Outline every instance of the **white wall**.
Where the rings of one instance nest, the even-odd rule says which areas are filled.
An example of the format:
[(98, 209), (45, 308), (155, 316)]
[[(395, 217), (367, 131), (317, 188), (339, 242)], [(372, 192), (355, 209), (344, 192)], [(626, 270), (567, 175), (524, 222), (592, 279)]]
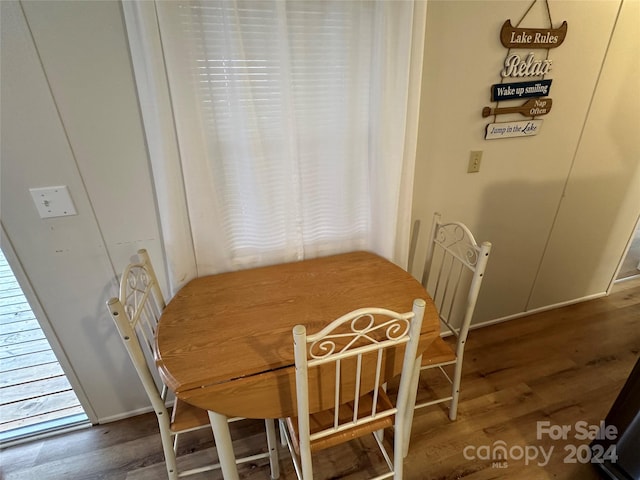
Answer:
[(566, 187), (533, 290), (529, 308), (536, 308), (599, 292), (606, 288), (613, 275), (640, 212), (640, 2), (636, 0), (625, 0), (611, 42), (593, 98)]
[[(515, 316), (525, 311), (605, 293), (613, 276), (640, 211), (638, 172), (640, 154), (637, 89), (640, 79), (632, 55), (638, 56), (638, 1), (625, 1), (617, 27), (616, 23), (621, 1), (549, 1), (554, 27), (568, 21), (566, 42), (549, 52), (554, 65), (551, 70), (553, 109), (545, 117), (539, 136), (484, 141), (484, 128), (494, 117), (481, 118), (482, 107), (490, 105), (490, 85), (501, 82), (499, 74), (507, 52), (499, 40), (500, 25), (509, 18), (515, 26), (531, 3), (518, 1), (429, 1), (421, 119), (414, 194), (413, 217), (421, 220), (425, 234), (434, 211), (440, 211), (446, 219), (458, 219), (468, 224), (480, 241), (491, 240), (493, 249), (476, 312), (475, 323)], [(548, 25), (544, 2), (537, 2), (521, 27), (542, 27)], [(470, 150), (484, 150), (480, 173), (465, 173)], [(524, 120), (519, 114), (498, 116), (497, 121)], [(417, 254), (416, 267), (424, 260), (424, 244)]]
[[(153, 259), (161, 263), (162, 253), (144, 141), (119, 2), (96, 1), (65, 2), (13, 2), (2, 1), (2, 74), (1, 203), (2, 225), (73, 369), (70, 376), (78, 379), (90, 404), (93, 420), (108, 418), (148, 406), (148, 402), (107, 312), (105, 301), (117, 293), (115, 279), (139, 247), (148, 248)], [(78, 216), (40, 219), (29, 193), (29, 187), (68, 185), (77, 210)]]
[[(637, 13), (639, 2), (626, 0), (614, 31), (620, 1), (550, 2), (554, 24), (567, 19), (570, 28), (564, 45), (551, 51), (554, 105), (537, 138), (483, 141), (482, 107), (489, 104), (489, 86), (496, 82), (506, 52), (497, 39), (500, 26), (506, 18), (519, 19), (529, 2), (429, 1), (427, 37), (413, 216), (429, 225), (433, 210), (467, 222), (480, 238), (493, 241), (494, 248), (478, 308), (478, 322), (518, 314), (527, 309), (604, 292), (638, 215), (638, 114), (637, 106), (638, 63), (627, 59), (638, 54)], [(145, 145), (119, 1), (66, 1), (22, 2), (2, 1), (1, 221), (59, 341), (98, 419), (110, 419), (148, 405), (110, 319), (104, 301), (115, 293), (115, 278), (138, 248), (146, 247), (159, 265), (162, 252)], [(68, 184), (78, 211), (78, 216), (42, 220), (38, 216), (27, 188)], [(466, 174), (469, 150), (484, 150), (481, 173)], [(541, 24), (545, 12), (535, 11), (529, 27)]]

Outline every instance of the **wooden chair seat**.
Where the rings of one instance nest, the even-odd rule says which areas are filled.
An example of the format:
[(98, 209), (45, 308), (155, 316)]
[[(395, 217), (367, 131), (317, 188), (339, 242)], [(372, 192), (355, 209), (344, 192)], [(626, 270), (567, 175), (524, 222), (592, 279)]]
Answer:
[(189, 404), (179, 399), (176, 399), (172, 411), (170, 429), (175, 432), (192, 430), (209, 424), (210, 422), (207, 411)]
[[(359, 437), (367, 435), (382, 429), (393, 427), (394, 416), (390, 415), (344, 431), (311, 441), (311, 452), (315, 452), (341, 444)], [(329, 409), (309, 415), (310, 433), (313, 434), (331, 427), (334, 421), (334, 409)], [(299, 454), (299, 434), (297, 417), (290, 417), (286, 419), (288, 429), (289, 429), (294, 450)], [(373, 397), (373, 391), (359, 399), (358, 418), (364, 417), (372, 411)], [(340, 406), (338, 415), (341, 425), (353, 418), (354, 408), (354, 402), (350, 402)], [(378, 389), (378, 410), (393, 409), (393, 404), (384, 390)]]
[(441, 337), (437, 337), (430, 345), (423, 354), (421, 366), (424, 367), (450, 362), (456, 362), (456, 355), (452, 346)]

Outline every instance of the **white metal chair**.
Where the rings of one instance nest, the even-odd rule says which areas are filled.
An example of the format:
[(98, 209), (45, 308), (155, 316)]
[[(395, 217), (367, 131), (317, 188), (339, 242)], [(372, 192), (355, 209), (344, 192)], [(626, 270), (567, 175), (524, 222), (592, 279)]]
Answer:
[[(442, 223), (440, 214), (435, 213), (430, 235), (422, 283), (433, 299), (444, 329), (456, 337), (455, 350), (439, 336), (423, 353), (421, 370), (438, 369), (446, 378), (451, 385), (451, 395), (415, 404), (415, 409), (450, 401), (449, 418), (455, 421), (457, 414), (464, 350), (471, 321), (491, 249), (491, 242), (484, 242), (479, 246), (468, 228), (460, 222)], [(453, 379), (447, 372), (444, 367), (453, 364)]]
[[(176, 398), (170, 416), (166, 406), (168, 389), (161, 381), (156, 379), (149, 365), (153, 364), (155, 356), (155, 335), (159, 317), (166, 305), (148, 254), (145, 249), (140, 249), (138, 253), (139, 262), (128, 265), (121, 278), (119, 298), (114, 297), (107, 301), (107, 306), (157, 416), (168, 476), (172, 480), (202, 472), (221, 468), (219, 463), (212, 464), (179, 472), (177, 467), (176, 456), (179, 434), (205, 428), (211, 428), (207, 411), (190, 405)], [(270, 457), (272, 478), (279, 478), (279, 471), (274, 420), (266, 420), (268, 452), (237, 459), (237, 464)], [(233, 418), (228, 421), (243, 420), (240, 418)]]
[[(424, 299), (416, 299), (411, 312), (401, 314), (381, 308), (365, 308), (353, 311), (337, 319), (316, 334), (307, 336), (305, 326), (297, 325), (293, 330), (296, 372), (297, 418), (289, 418), (281, 422), (281, 428), (284, 432), (298, 478), (304, 480), (313, 479), (312, 453), (344, 443), (372, 432), (390, 471), (374, 478), (402, 478), (404, 450), (403, 445), (407, 414), (411, 419), (413, 412), (408, 405), (412, 373), (417, 366), (416, 356), (425, 305)], [(401, 374), (396, 404), (392, 404), (383, 387), (390, 370)], [(394, 427), (392, 459), (383, 444), (382, 429)]]

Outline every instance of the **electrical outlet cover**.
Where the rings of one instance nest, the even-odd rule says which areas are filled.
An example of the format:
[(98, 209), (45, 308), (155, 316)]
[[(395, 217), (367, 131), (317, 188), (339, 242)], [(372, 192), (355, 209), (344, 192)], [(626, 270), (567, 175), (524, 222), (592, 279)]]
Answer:
[(39, 214), (41, 218), (45, 218), (76, 215), (77, 213), (69, 192), (67, 186), (57, 186), (53, 187), (33, 188), (29, 190), (31, 194)]

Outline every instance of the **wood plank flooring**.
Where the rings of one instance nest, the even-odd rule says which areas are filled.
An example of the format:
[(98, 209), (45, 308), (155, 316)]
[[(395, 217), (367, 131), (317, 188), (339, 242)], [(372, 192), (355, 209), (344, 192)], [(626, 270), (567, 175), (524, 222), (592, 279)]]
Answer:
[[(537, 422), (547, 421), (552, 425), (573, 425), (580, 420), (594, 426), (605, 417), (640, 354), (640, 279), (618, 284), (614, 293), (608, 297), (578, 304), (472, 331), (469, 337), (458, 419), (450, 423), (443, 405), (416, 411), (409, 455), (405, 462), (405, 478), (411, 480), (498, 480), (598, 480), (599, 473), (589, 464), (564, 462), (568, 457), (566, 446), (587, 444), (589, 440), (579, 440), (570, 434), (566, 440), (553, 440), (537, 432)], [(1, 476), (4, 480), (63, 479), (155, 480), (166, 477), (156, 420), (153, 413), (4, 449), (0, 454)], [(380, 471), (383, 461), (368, 439), (320, 453), (314, 457), (316, 478), (346, 478), (356, 480), (370, 476), (374, 470)], [(489, 449), (499, 444), (505, 445), (515, 453), (529, 447), (550, 452), (547, 463), (540, 457), (527, 462), (524, 458), (510, 458), (499, 468), (483, 455), (482, 448)], [(182, 461), (191, 465), (214, 454), (210, 431), (194, 434), (181, 445)], [(249, 421), (234, 428), (236, 453), (265, 447), (261, 421)], [(269, 479), (269, 462), (261, 461), (239, 468), (241, 479)], [(287, 453), (281, 448), (281, 479), (288, 480), (296, 478)], [(218, 471), (194, 476), (193, 480), (222, 479)], [(423, 387), (440, 388), (440, 383), (423, 378)]]
[(33, 430), (36, 426), (76, 415), (84, 415), (84, 412), (49, 344), (3, 254), (0, 251), (0, 430), (1, 438), (10, 438), (14, 432), (23, 432), (26, 426)]

